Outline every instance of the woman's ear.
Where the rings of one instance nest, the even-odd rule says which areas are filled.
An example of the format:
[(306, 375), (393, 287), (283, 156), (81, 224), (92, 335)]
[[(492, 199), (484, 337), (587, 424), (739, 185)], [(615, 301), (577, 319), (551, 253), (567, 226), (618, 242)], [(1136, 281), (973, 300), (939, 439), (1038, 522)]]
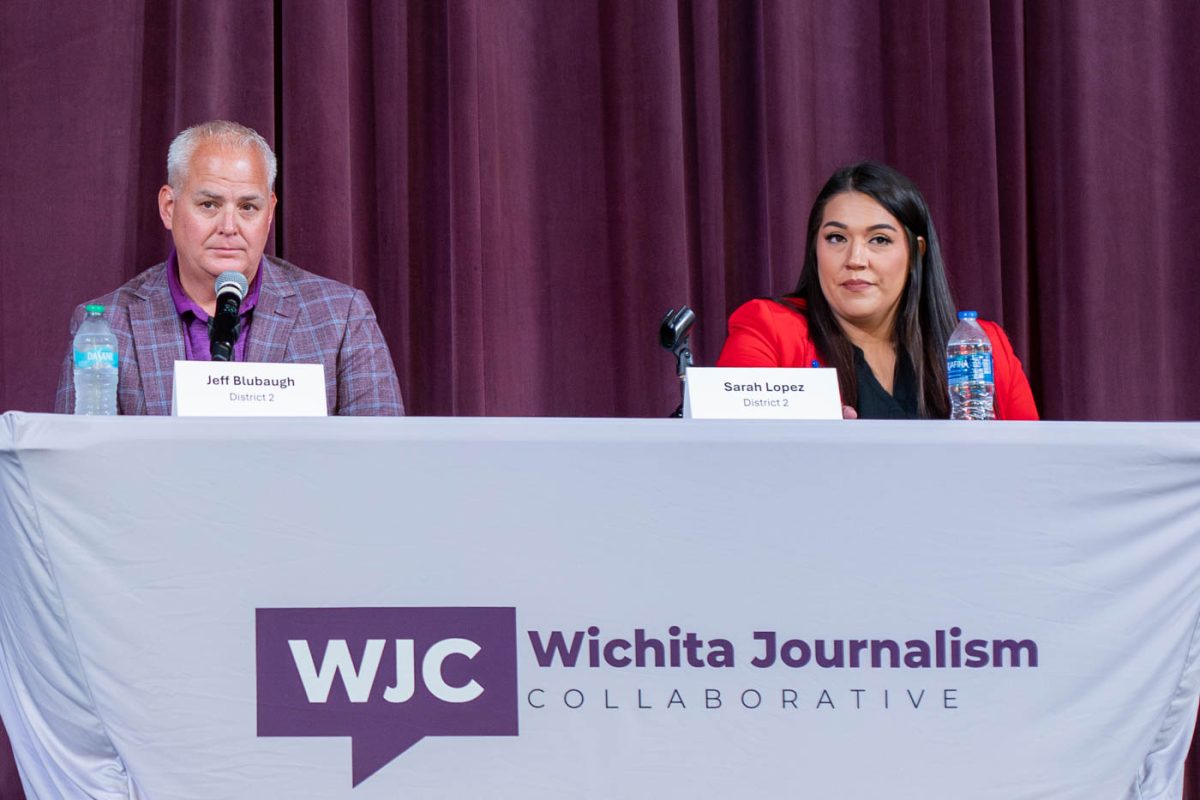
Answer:
[(917, 239), (918, 248), (920, 257), (923, 258), (926, 252), (926, 242), (924, 237), (918, 236)]

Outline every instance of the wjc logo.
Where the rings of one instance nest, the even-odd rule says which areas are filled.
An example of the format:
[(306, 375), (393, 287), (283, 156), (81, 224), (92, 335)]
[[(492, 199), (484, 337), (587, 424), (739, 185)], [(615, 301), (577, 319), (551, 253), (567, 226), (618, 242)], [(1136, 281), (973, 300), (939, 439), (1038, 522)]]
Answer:
[(256, 628), (258, 736), (350, 736), (352, 740), (352, 783), (356, 786), (426, 736), (514, 735), (518, 734), (515, 608), (291, 608), (257, 610)]

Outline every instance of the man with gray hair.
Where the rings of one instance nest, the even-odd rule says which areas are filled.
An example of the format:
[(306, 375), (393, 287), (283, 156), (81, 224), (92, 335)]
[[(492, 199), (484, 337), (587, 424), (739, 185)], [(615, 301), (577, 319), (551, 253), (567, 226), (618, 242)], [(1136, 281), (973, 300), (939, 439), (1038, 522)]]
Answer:
[[(273, 190), (277, 160), (268, 143), (256, 131), (231, 121), (211, 121), (185, 129), (170, 145), (167, 162), (168, 183), (159, 190), (158, 205), (164, 227), (171, 231), (174, 247), (167, 260), (140, 274), (112, 293), (88, 303), (103, 305), (118, 342), (118, 409), (121, 414), (171, 414), (174, 361), (210, 359), (208, 324), (216, 310), (215, 280), (222, 272), (235, 271), (246, 277), (250, 288), (240, 306), (240, 334), (234, 349), (235, 361), (317, 363), (325, 365), (327, 412), (339, 415), (402, 415), (403, 405), (394, 366), (369, 302), (362, 292), (264, 254), (277, 200)], [(74, 407), (73, 364), (69, 351), (56, 394), (56, 412), (69, 413)], [(85, 315), (84, 304), (77, 308), (69, 325), (72, 339)]]

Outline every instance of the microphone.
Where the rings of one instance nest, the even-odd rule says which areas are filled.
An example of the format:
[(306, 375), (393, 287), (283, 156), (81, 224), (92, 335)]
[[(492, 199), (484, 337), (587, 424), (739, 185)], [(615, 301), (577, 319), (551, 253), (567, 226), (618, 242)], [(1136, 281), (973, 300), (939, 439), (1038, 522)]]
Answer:
[[(681, 383), (686, 380), (687, 368), (693, 364), (689, 343), (689, 332), (696, 320), (695, 312), (684, 304), (677, 312), (673, 307), (664, 316), (659, 328), (659, 344), (670, 351), (676, 356), (676, 372)], [(682, 417), (683, 407), (682, 401), (680, 405), (670, 416), (675, 418)]]
[(695, 321), (696, 315), (688, 306), (684, 305), (677, 311), (673, 308), (668, 311), (661, 322), (659, 332), (660, 344), (665, 348), (673, 351), (683, 342), (685, 347), (688, 333)]
[(210, 352), (213, 361), (229, 362), (233, 360), (234, 349), (240, 330), (239, 311), (241, 302), (247, 293), (249, 286), (247, 279), (243, 274), (233, 271), (225, 271), (219, 275), (214, 284), (216, 296), (216, 312), (209, 322)]

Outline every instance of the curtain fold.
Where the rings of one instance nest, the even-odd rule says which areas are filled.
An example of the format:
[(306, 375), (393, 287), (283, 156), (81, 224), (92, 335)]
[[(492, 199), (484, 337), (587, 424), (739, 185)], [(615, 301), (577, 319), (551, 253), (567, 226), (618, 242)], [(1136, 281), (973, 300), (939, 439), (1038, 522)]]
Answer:
[(1029, 216), (1037, 278), (1033, 288), (1038, 297), (1034, 326), (1039, 342), (1037, 369), (1044, 406), (1080, 419), (1197, 417), (1197, 373), (1181, 368), (1196, 345), (1196, 326), (1179, 324), (1195, 306), (1200, 286), (1188, 243), (1196, 226), (1198, 204), (1200, 114), (1189, 100), (1200, 64), (1200, 7), (1193, 3), (1152, 3), (1134, 8), (1123, 5), (1076, 2), (1026, 5)]

